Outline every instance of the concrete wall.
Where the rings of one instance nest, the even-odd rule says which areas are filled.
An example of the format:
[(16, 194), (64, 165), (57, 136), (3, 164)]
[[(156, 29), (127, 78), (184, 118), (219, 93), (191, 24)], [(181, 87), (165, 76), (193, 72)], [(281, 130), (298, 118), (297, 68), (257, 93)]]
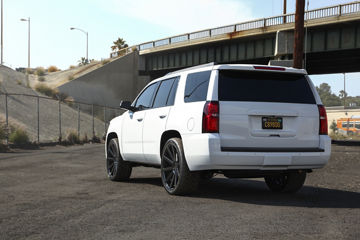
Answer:
[(146, 76), (139, 76), (139, 57), (138, 52), (134, 52), (111, 62), (95, 70), (59, 87), (59, 91), (65, 93), (74, 98), (73, 100), (113, 107), (118, 107), (121, 100), (133, 100), (145, 85), (150, 81), (150, 77)]

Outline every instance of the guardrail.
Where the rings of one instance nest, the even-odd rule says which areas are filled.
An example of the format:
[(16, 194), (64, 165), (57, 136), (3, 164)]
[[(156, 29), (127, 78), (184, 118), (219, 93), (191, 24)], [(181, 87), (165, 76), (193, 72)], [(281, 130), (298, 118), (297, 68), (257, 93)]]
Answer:
[[(56, 142), (62, 142), (65, 131), (76, 131), (79, 139), (81, 134), (94, 139), (95, 137), (100, 138), (106, 132), (110, 120), (121, 113), (120, 109), (96, 104), (91, 104), (83, 102), (63, 99), (60, 98), (56, 99), (49, 97), (27, 94), (0, 92), (0, 108), (4, 108), (5, 115), (6, 139), (6, 144), (9, 144), (9, 131), (11, 124), (9, 124), (9, 118), (20, 111), (19, 107), (25, 107), (28, 111), (26, 117), (26, 129), (31, 130), (33, 136), (31, 140), (34, 142), (54, 142), (53, 136), (57, 136)], [(51, 137), (42, 135), (44, 137), (41, 139), (40, 131), (51, 132)], [(57, 113), (50, 114), (48, 111), (49, 108), (56, 108)], [(58, 128), (53, 129), (54, 125)], [(12, 119), (16, 121), (16, 117)]]
[[(254, 20), (236, 24), (193, 32), (184, 34), (149, 42), (144, 43), (131, 47), (132, 49), (135, 47), (140, 51), (158, 47), (168, 45), (199, 39), (204, 38), (209, 38), (214, 37), (218, 35), (236, 32), (273, 26), (284, 24), (293, 23), (295, 22), (295, 14), (290, 14), (282, 15), (261, 19)], [(322, 8), (310, 10), (305, 12), (305, 21), (309, 20), (318, 19), (336, 16), (340, 16), (360, 13), (360, 1), (359, 1), (333, 6)]]

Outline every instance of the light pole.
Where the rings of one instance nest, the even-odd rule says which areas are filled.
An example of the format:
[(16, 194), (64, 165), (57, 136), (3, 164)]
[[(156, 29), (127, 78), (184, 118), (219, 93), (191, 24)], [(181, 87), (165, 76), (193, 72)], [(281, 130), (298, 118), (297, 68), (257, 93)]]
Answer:
[(81, 29), (73, 27), (71, 27), (70, 30), (78, 30), (84, 33), (85, 35), (86, 33), (86, 63), (88, 63), (88, 32), (85, 31)]
[(28, 22), (28, 69), (30, 69), (30, 17), (28, 17), (28, 19), (23, 18), (19, 20), (24, 21)]

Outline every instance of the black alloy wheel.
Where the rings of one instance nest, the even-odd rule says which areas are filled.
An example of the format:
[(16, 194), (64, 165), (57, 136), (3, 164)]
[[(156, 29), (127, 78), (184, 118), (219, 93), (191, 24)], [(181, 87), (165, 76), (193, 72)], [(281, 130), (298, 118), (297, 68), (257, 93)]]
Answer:
[(129, 180), (131, 174), (132, 168), (129, 162), (124, 162), (120, 154), (118, 143), (118, 139), (116, 138), (112, 138), (109, 142), (107, 148), (107, 157), (106, 162), (107, 174), (110, 180), (115, 181)]
[(162, 168), (161, 167), (162, 173), (162, 179), (165, 187), (167, 191), (174, 191), (174, 190), (179, 182), (180, 169), (179, 158), (179, 154), (175, 144), (167, 144), (166, 148), (164, 150), (162, 158), (163, 159)]
[(182, 141), (180, 138), (170, 138), (166, 143), (162, 151), (161, 158), (161, 175), (162, 183), (165, 189), (169, 194), (176, 195), (184, 195), (192, 192), (196, 190), (199, 184), (200, 176), (198, 172), (191, 172), (189, 169), (184, 155)]

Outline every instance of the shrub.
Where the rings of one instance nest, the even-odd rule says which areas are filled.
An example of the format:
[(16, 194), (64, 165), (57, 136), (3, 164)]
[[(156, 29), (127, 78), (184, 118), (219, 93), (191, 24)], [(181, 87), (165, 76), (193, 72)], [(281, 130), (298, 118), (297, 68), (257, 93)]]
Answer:
[(71, 100), (68, 95), (68, 94), (61, 92), (60, 93), (58, 89), (55, 89), (53, 95), (54, 93), (54, 98), (55, 98), (61, 101), (69, 100), (69, 101)]
[(6, 131), (7, 133), (6, 128), (6, 124), (4, 122), (0, 122), (0, 145), (2, 141), (6, 139)]
[(82, 139), (82, 142), (87, 143), (89, 140), (87, 134), (85, 134)]
[(77, 67), (73, 65), (70, 65), (69, 69), (73, 69)]
[(29, 68), (27, 68), (26, 71), (27, 74), (33, 74), (34, 73), (33, 69)]
[(101, 139), (95, 135), (95, 136), (92, 137), (92, 142), (97, 143), (101, 143)]
[(110, 60), (109, 59), (105, 59), (101, 61), (101, 64), (104, 65), (110, 62)]
[(49, 66), (48, 71), (49, 72), (56, 72), (60, 70), (55, 66)]
[(73, 74), (72, 76), (71, 74), (68, 78), (69, 81), (73, 80), (74, 78)]
[(79, 144), (80, 142), (79, 136), (78, 135), (76, 131), (73, 130), (69, 132), (66, 138), (69, 144)]
[(18, 79), (17, 81), (16, 79), (17, 85), (22, 85), (22, 81)]
[(44, 82), (45, 81), (45, 77), (41, 76), (39, 76), (38, 79), (39, 82)]
[(9, 137), (9, 141), (17, 145), (23, 145), (29, 143), (29, 137), (27, 133), (24, 129), (19, 128), (17, 129), (11, 133), (10, 133)]
[(42, 67), (37, 67), (35, 73), (36, 75), (41, 76), (45, 75), (45, 69)]
[(47, 96), (54, 98), (56, 98), (57, 91), (53, 89), (42, 83), (40, 83), (35, 86), (35, 90)]
[(133, 46), (131, 49), (133, 52), (138, 51), (138, 50), (137, 46)]

